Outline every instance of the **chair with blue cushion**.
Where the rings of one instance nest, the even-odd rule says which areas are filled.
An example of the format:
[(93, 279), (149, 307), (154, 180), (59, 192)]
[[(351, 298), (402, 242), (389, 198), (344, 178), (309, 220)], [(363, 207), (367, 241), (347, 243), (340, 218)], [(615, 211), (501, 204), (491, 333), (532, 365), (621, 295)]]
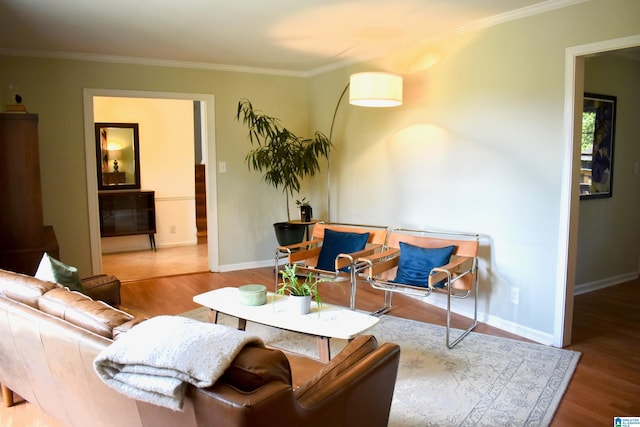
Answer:
[(276, 275), (276, 290), (279, 282), (279, 269), (280, 261), (285, 258), (288, 265), (296, 264), (297, 271), (302, 275), (312, 274), (337, 281), (350, 280), (350, 308), (355, 310), (355, 297), (357, 278), (354, 265), (358, 258), (370, 255), (382, 250), (387, 238), (388, 228), (384, 226), (334, 223), (321, 223), (314, 224), (311, 239), (297, 244), (277, 247), (275, 255)]
[[(479, 238), (478, 234), (400, 229), (390, 231), (384, 251), (358, 259), (356, 265), (357, 274), (363, 274), (372, 287), (384, 291), (384, 306), (375, 312), (382, 315), (392, 309), (392, 297), (395, 292), (421, 297), (429, 296), (434, 292), (440, 292), (447, 295), (446, 343), (448, 348), (452, 348), (470, 332), (477, 324), (478, 251), (479, 247)], [(450, 337), (451, 309), (451, 299), (473, 297), (473, 323), (452, 342)]]

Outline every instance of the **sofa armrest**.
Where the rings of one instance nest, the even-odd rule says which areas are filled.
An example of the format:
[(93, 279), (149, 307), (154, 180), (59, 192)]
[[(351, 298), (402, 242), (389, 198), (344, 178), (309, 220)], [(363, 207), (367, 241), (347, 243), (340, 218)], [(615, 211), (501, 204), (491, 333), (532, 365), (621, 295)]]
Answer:
[(377, 427), (387, 426), (397, 372), (400, 351), (398, 345), (386, 343), (378, 347), (376, 339), (367, 335), (353, 340), (307, 384), (294, 391), (287, 381), (273, 380), (250, 392), (243, 392), (221, 380), (212, 386), (204, 389), (188, 388), (187, 396), (192, 400), (197, 420), (206, 420), (207, 424), (219, 426), (258, 425), (267, 427), (287, 425), (311, 427), (365, 425)]
[(103, 274), (82, 279), (81, 282), (88, 296), (89, 296), (93, 299), (102, 301), (113, 306), (117, 306), (121, 304), (120, 293), (121, 282), (116, 276)]
[(307, 383), (295, 390), (296, 397), (300, 402), (304, 402), (318, 390), (324, 390), (333, 383), (338, 377), (358, 363), (367, 355), (373, 352), (378, 346), (376, 338), (372, 335), (361, 335), (350, 341), (344, 349), (340, 352), (319, 371), (314, 378), (310, 379)]
[[(201, 426), (231, 427), (244, 426), (276, 427), (285, 426), (304, 426), (315, 427), (304, 422), (305, 411), (299, 412), (292, 390), (290, 385), (279, 381), (273, 381), (249, 393), (242, 392), (223, 382), (218, 382), (211, 387), (203, 388), (187, 387), (187, 396), (193, 403), (195, 416)], [(322, 419), (321, 414), (314, 414), (317, 419)], [(160, 425), (163, 420), (159, 419), (156, 425)]]
[(329, 425), (340, 425), (347, 426), (356, 425), (377, 426), (382, 427), (388, 425), (389, 417), (398, 370), (400, 354), (400, 346), (390, 343), (384, 343), (375, 350), (322, 386), (311, 389), (303, 396), (298, 396), (298, 404), (306, 410), (319, 416)]

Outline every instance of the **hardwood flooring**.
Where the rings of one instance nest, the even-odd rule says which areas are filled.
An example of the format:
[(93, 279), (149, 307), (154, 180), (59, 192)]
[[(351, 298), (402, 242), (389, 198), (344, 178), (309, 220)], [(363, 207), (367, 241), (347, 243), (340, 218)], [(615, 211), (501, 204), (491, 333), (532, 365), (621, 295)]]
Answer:
[(119, 278), (122, 282), (191, 273), (208, 271), (207, 245), (205, 240), (197, 245), (163, 248), (158, 248), (157, 251), (149, 250), (103, 254), (102, 259), (104, 273), (112, 274)]
[[(640, 416), (640, 279), (575, 297), (574, 314), (573, 343), (568, 348), (582, 353), (579, 364), (552, 422), (552, 427), (571, 427), (580, 425), (599, 426), (611, 426), (615, 416)], [(224, 286), (237, 286), (250, 283), (265, 283), (272, 289), (274, 281), (273, 268), (260, 268), (226, 273), (197, 273), (151, 279), (126, 281), (122, 287), (122, 301), (125, 306), (141, 309), (152, 315), (165, 314), (176, 314), (198, 307), (192, 300), (193, 295)], [(445, 319), (443, 310), (425, 304), (408, 297), (395, 295), (392, 315), (442, 325)], [(53, 427), (57, 425), (46, 418), (33, 405), (21, 404), (14, 407), (0, 409), (0, 426), (28, 426)], [(372, 310), (381, 303), (381, 293), (364, 284), (358, 288), (358, 308)], [(332, 303), (348, 305), (348, 289), (325, 284), (323, 291), (323, 299)], [(479, 324), (475, 332), (516, 339), (525, 339), (484, 324)], [(458, 328), (465, 319), (454, 315), (453, 326)], [(19, 417), (20, 423), (4, 423)]]
[(581, 295), (575, 296), (572, 343), (568, 348), (582, 353), (578, 367), (557, 412), (552, 426), (599, 425), (612, 427), (614, 416), (640, 417), (640, 278), (626, 283)]

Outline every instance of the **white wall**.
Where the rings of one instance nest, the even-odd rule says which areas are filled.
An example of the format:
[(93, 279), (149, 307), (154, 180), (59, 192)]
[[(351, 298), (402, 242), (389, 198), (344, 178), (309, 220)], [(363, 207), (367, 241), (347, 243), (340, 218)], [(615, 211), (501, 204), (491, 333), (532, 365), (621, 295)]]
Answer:
[[(333, 110), (326, 86), (331, 83), (337, 94), (351, 72), (377, 68), (404, 74), (404, 105), (395, 109), (367, 109), (344, 105), (339, 115), (335, 131), (336, 155), (332, 160), (332, 219), (347, 222), (359, 222), (418, 228), (433, 228), (476, 232), (481, 234), (480, 320), (541, 342), (552, 343), (555, 331), (557, 287), (564, 286), (558, 279), (558, 265), (564, 254), (559, 253), (561, 230), (561, 192), (565, 151), (565, 127), (573, 124), (564, 122), (565, 50), (571, 46), (640, 33), (640, 2), (616, 0), (589, 2), (467, 33), (454, 35), (345, 70), (326, 74), (316, 79), (312, 98), (324, 103), (314, 118), (320, 127)], [(511, 288), (519, 289), (519, 304), (511, 303)], [(464, 301), (458, 311), (471, 314), (471, 301)], [(440, 305), (444, 302), (431, 296), (427, 301)], [(584, 25), (592, 20), (599, 25)]]
[(640, 254), (640, 169), (640, 145), (637, 140), (640, 133), (640, 122), (637, 118), (637, 113), (640, 109), (640, 61), (625, 59), (612, 53), (588, 58), (585, 62), (585, 91), (599, 94), (617, 96), (617, 113), (615, 131), (613, 169), (613, 190), (611, 198), (581, 200), (580, 204), (578, 257), (576, 275), (576, 292), (582, 292), (621, 282), (636, 277), (639, 271), (638, 258)]
[[(164, 247), (197, 244), (197, 232), (195, 222), (195, 202), (193, 101), (187, 100), (166, 100), (139, 98), (94, 97), (94, 118), (96, 122), (139, 123), (141, 190), (155, 190), (157, 233), (155, 237), (157, 247)], [(150, 248), (147, 235), (101, 238), (103, 253)]]

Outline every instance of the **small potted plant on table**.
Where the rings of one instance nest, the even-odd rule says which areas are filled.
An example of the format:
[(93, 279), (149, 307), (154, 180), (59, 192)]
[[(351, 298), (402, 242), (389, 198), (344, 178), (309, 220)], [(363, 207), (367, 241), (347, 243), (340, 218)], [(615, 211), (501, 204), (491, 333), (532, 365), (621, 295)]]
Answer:
[(279, 285), (276, 293), (282, 295), (288, 293), (291, 299), (297, 301), (295, 303), (300, 314), (308, 314), (310, 311), (310, 304), (312, 296), (316, 303), (319, 310), (323, 304), (318, 290), (318, 284), (328, 280), (319, 278), (311, 273), (302, 277), (296, 274), (296, 263), (289, 265), (285, 265), (283, 270), (280, 271), (283, 281)]
[(300, 211), (300, 216), (301, 222), (310, 222), (312, 218), (312, 208), (309, 202), (309, 200), (308, 202), (305, 196), (302, 200), (296, 200), (296, 205), (299, 207)]

